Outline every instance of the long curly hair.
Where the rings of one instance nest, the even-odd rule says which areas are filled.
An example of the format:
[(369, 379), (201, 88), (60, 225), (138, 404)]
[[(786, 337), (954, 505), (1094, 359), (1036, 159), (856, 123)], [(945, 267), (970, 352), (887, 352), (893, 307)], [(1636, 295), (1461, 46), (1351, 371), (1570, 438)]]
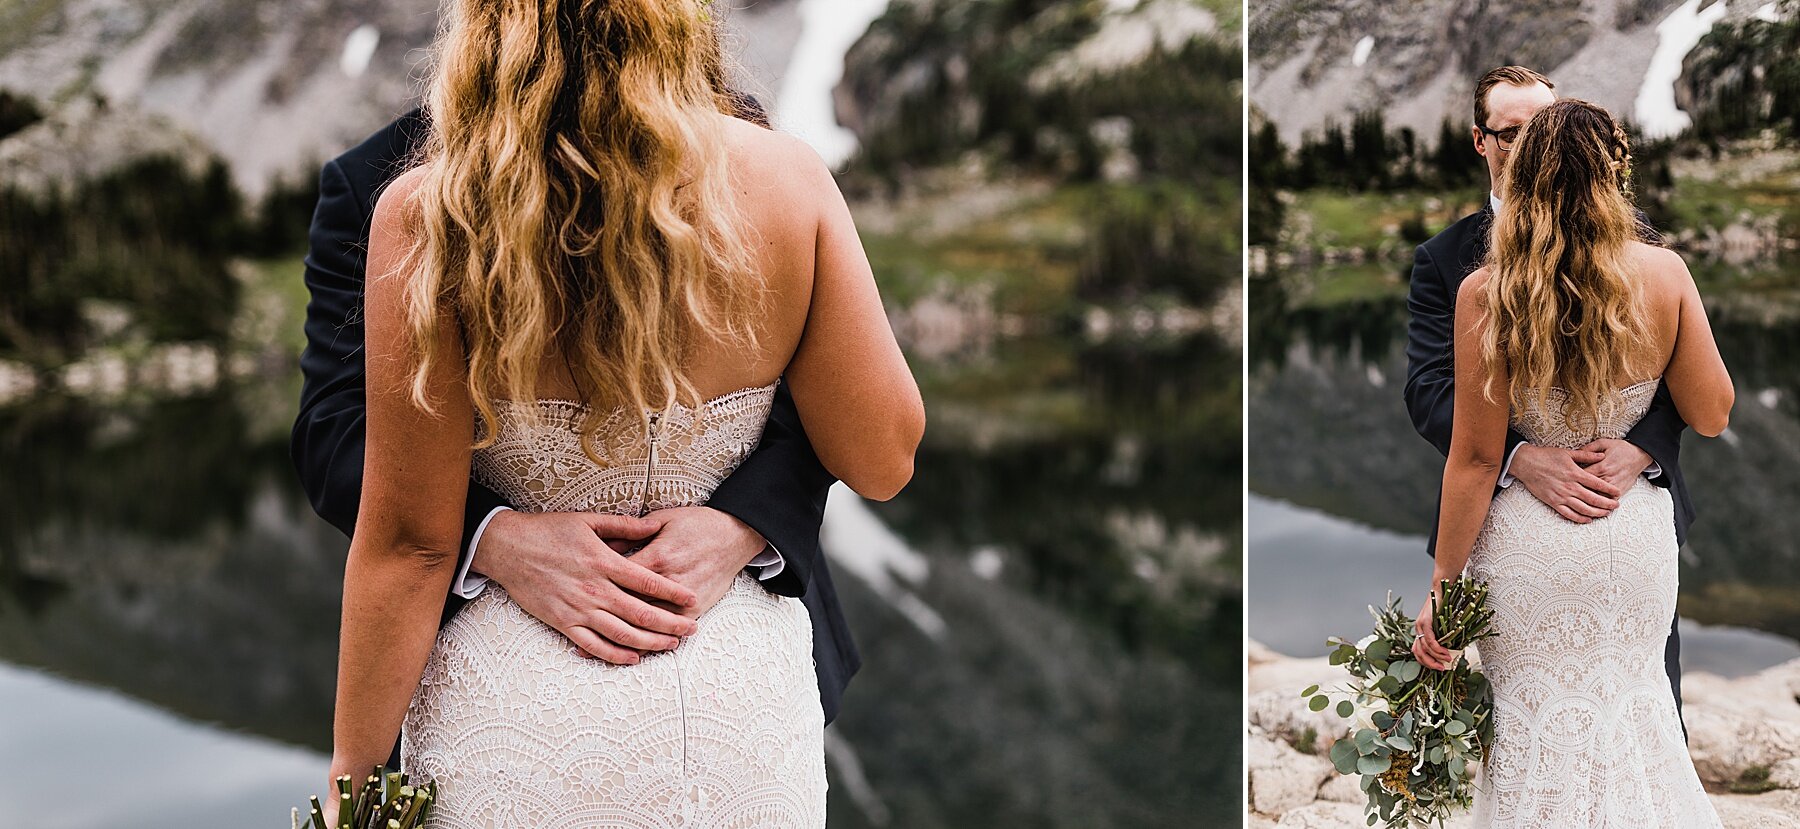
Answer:
[(700, 401), (684, 367), (703, 338), (755, 347), (754, 317), (765, 287), (751, 260), (749, 240), (731, 191), (719, 114), (744, 115), (744, 98), (731, 91), (720, 25), (706, 0), (447, 0), (435, 49), (426, 109), (430, 132), (419, 160), (425, 167), (413, 203), (420, 232), (408, 266), (416, 271), (406, 302), (415, 358), (412, 399), (430, 411), (425, 385), (438, 313), (453, 310), (463, 336), (469, 391), (484, 427), (476, 446), (490, 445), (497, 401), (536, 401), (541, 362), (559, 352), (590, 409), (581, 431), (588, 454), (609, 408), (644, 414)]
[[(1563, 99), (1541, 110), (1527, 124), (1510, 152), (1487, 256), (1486, 311), (1490, 316), (1481, 350), (1489, 368), (1508, 372), (1507, 400), (1515, 407), (1548, 403), (1552, 388), (1562, 390), (1561, 412), (1569, 424), (1597, 424), (1600, 407), (1622, 377), (1639, 377), (1649, 354), (1641, 287), (1628, 248), (1633, 241), (1651, 237), (1639, 220), (1630, 189), (1631, 154), (1628, 134), (1605, 109), (1581, 100)], [(1486, 392), (1490, 400), (1499, 398), (1491, 383)]]

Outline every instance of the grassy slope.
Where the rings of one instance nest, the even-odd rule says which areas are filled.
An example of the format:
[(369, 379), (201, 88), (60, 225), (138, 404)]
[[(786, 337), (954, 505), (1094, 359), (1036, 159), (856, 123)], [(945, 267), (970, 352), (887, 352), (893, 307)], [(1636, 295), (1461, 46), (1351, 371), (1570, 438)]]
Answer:
[[(1288, 209), (1281, 249), (1302, 257), (1330, 252), (1362, 251), (1367, 262), (1311, 266), (1291, 278), (1308, 287), (1301, 303), (1315, 306), (1404, 294), (1407, 285), (1401, 277), (1414, 243), (1402, 238), (1401, 225), (1411, 217), (1422, 216), (1426, 230), (1433, 233), (1476, 208), (1480, 191), (1446, 194), (1431, 192), (1371, 193), (1314, 190), (1295, 193)], [(1667, 204), (1676, 229), (1718, 228), (1749, 218), (1774, 217), (1790, 239), (1800, 230), (1800, 155), (1780, 151), (1751, 157), (1741, 150), (1716, 161), (1698, 160), (1681, 163)], [(1756, 266), (1728, 266), (1691, 254), (1689, 261), (1702, 285), (1710, 289), (1790, 290), (1800, 286), (1800, 272), (1780, 262)]]

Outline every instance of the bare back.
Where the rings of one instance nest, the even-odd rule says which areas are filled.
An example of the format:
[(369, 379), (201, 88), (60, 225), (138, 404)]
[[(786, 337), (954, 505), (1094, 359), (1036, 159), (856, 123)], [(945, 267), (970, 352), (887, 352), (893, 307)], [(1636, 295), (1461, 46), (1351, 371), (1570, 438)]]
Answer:
[[(888, 322), (872, 272), (844, 199), (823, 159), (799, 139), (721, 114), (718, 118), (745, 238), (754, 246), (752, 261), (765, 281), (766, 296), (754, 325), (759, 340), (753, 349), (726, 338), (700, 338), (683, 367), (703, 399), (784, 380), (792, 392), (807, 436), (826, 469), (867, 498), (891, 498), (911, 477), (912, 457), (924, 430), (923, 402)], [(542, 360), (538, 396), (544, 399), (581, 400), (561, 353), (546, 353)], [(402, 199), (416, 186), (419, 174), (415, 169), (389, 188)]]

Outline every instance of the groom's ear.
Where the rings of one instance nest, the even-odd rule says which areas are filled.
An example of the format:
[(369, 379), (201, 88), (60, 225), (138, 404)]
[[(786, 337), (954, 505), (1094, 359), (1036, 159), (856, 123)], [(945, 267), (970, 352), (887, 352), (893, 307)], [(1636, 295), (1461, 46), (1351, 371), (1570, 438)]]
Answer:
[(1486, 156), (1486, 151), (1483, 133), (1478, 126), (1470, 126), (1471, 137), (1476, 153), (1485, 158)]

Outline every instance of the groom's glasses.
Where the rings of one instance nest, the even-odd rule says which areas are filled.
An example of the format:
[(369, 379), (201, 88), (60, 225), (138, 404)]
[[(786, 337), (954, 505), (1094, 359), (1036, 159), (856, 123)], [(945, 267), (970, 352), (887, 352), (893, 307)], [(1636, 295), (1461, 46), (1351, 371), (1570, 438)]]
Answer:
[(1484, 134), (1495, 138), (1501, 152), (1509, 152), (1518, 137), (1521, 127), (1516, 126), (1501, 130), (1493, 130), (1482, 124), (1477, 124), (1478, 129)]

